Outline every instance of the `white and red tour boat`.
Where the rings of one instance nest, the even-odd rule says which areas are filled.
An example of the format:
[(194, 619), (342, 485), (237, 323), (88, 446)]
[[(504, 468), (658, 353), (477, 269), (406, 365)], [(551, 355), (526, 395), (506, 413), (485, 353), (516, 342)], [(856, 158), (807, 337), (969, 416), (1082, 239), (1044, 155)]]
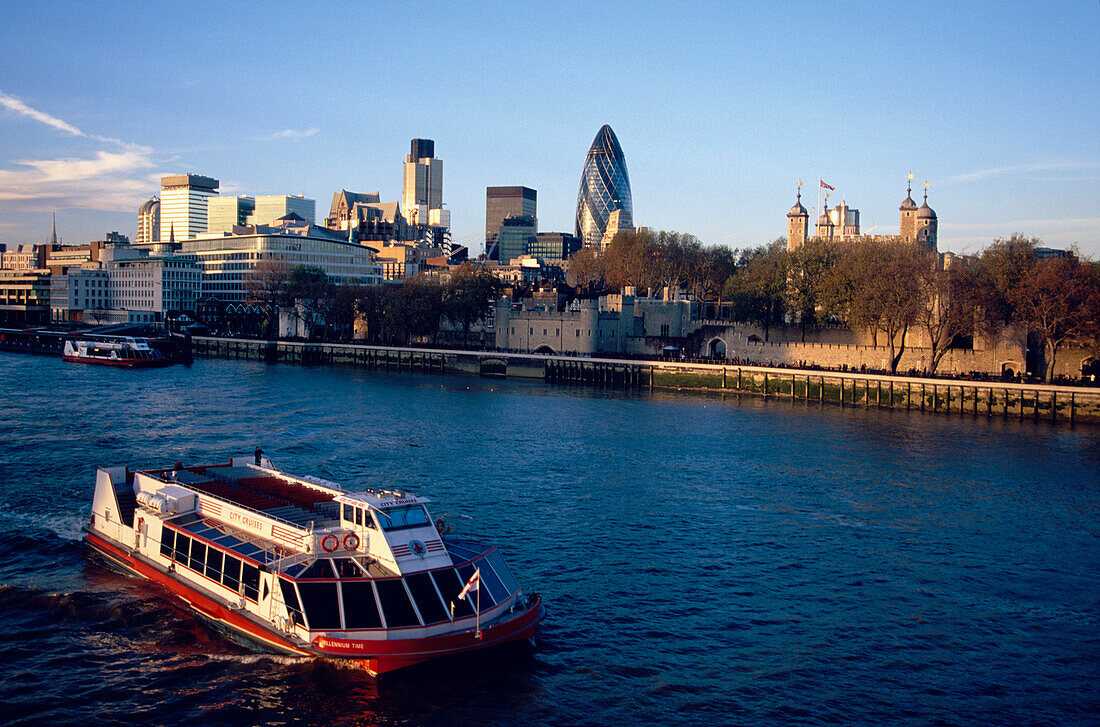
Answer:
[(68, 338), (64, 341), (62, 354), (63, 360), (70, 362), (97, 364), (130, 368), (145, 368), (167, 366), (177, 362), (150, 345), (147, 339), (124, 336), (95, 335), (78, 338)]
[(233, 458), (229, 464), (130, 471), (126, 466), (98, 469), (90, 520), (84, 528), (86, 543), (113, 563), (165, 587), (214, 625), (247, 644), (268, 652), (349, 660), (376, 675), (446, 656), (531, 638), (546, 612), (538, 595), (524, 595), (497, 548), (446, 536), (444, 520), (432, 521), (425, 498), (394, 490), (345, 491), (333, 482), (278, 472), (267, 458)]

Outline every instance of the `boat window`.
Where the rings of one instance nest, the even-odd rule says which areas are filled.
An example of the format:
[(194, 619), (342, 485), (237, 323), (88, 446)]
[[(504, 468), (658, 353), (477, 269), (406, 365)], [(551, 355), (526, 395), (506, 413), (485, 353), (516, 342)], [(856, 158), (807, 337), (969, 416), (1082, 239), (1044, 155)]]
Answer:
[(390, 531), (431, 525), (425, 510), (421, 504), (380, 510), (376, 512), (383, 531)]
[(447, 613), (431, 579), (427, 572), (408, 575), (405, 579), (409, 590), (425, 624), (431, 624), (449, 620)]
[(203, 572), (206, 550), (206, 545), (198, 540), (194, 540), (191, 547), (189, 563), (189, 567), (199, 573)]
[(457, 562), (468, 561), (478, 556), (482, 551), (460, 545), (452, 542), (447, 544), (447, 549), (452, 555), (453, 560)]
[(241, 571), (241, 561), (234, 557), (226, 555), (222, 576), (222, 584), (235, 591), (239, 591), (239, 587)]
[[(500, 603), (508, 598), (509, 592), (504, 586), (493, 570), (487, 558), (479, 561), (481, 573), (480, 579), (482, 584), (487, 587), (495, 602)], [(484, 603), (484, 594), (482, 594), (482, 603)]]
[(173, 557), (173, 553), (175, 537), (175, 532), (169, 528), (165, 527), (162, 527), (160, 552), (164, 556), (170, 559)]
[(354, 521), (356, 525), (363, 525), (363, 513), (361, 508), (354, 508)]
[(387, 627), (391, 628), (421, 625), (413, 608), (403, 582), (400, 578), (375, 581), (386, 622)]
[(464, 584), (454, 569), (431, 571), (432, 577), (449, 610), (453, 604), (454, 619), (473, 615), (474, 611), (468, 601), (456, 599)]
[(326, 559), (318, 559), (305, 570), (299, 577), (304, 579), (333, 578), (334, 574), (330, 564), (330, 560)]
[(281, 578), (279, 580), (281, 592), (286, 605), (291, 622), (297, 625), (304, 625), (305, 624), (297, 594), (293, 583)]
[(342, 516), (343, 520), (350, 522), (354, 521), (356, 514), (357, 508), (345, 502), (342, 506)]
[[(479, 605), (482, 612), (495, 605), (495, 602), (489, 590), (484, 587), (484, 581), (481, 587), (476, 591), (471, 591), (466, 597), (471, 606)], [(458, 568), (458, 574), (463, 584), (467, 583), (475, 571), (475, 564), (466, 564)], [(482, 569), (481, 578), (485, 578), (486, 569)], [(480, 566), (483, 561), (478, 561), (476, 565)]]
[(297, 578), (300, 573), (306, 568), (306, 563), (301, 563), (291, 566), (285, 570), (286, 574), (293, 578)]
[(361, 578), (365, 575), (353, 560), (349, 558), (333, 559), (333, 564), (336, 569), (338, 578)]
[(369, 510), (362, 509), (362, 523), (365, 527), (376, 530), (378, 529), (378, 525), (375, 522)]
[(337, 596), (337, 583), (308, 583), (298, 582), (298, 586), (309, 630), (341, 630), (340, 611)]
[(223, 561), (223, 553), (215, 548), (208, 548), (205, 563), (205, 576), (216, 581), (220, 581)]
[(187, 561), (191, 538), (178, 532), (175, 541), (174, 551), (175, 555), (174, 560), (179, 563), (186, 565)]
[(259, 570), (254, 566), (247, 563), (243, 563), (242, 568), (242, 580), (244, 596), (254, 601), (258, 599), (259, 574)]
[(487, 557), (494, 571), (503, 584), (508, 593), (513, 593), (519, 590), (519, 585), (505, 562), (503, 557), (499, 550), (493, 550)]
[(374, 594), (373, 584), (369, 581), (341, 582), (344, 613), (345, 629), (377, 628), (382, 626), (381, 620)]

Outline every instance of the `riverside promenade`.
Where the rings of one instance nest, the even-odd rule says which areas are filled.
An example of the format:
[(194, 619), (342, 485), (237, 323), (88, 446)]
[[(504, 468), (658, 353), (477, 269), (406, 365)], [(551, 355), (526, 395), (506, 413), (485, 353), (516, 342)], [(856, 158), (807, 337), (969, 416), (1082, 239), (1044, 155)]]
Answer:
[(457, 373), (508, 378), (542, 379), (549, 382), (629, 389), (655, 388), (710, 391), (840, 407), (881, 408), (1062, 424), (1100, 424), (1100, 388), (957, 380), (727, 364), (653, 360), (633, 360), (406, 347), (195, 337), (192, 344), (195, 357), (253, 360), (303, 365), (342, 366), (386, 371), (443, 374)]

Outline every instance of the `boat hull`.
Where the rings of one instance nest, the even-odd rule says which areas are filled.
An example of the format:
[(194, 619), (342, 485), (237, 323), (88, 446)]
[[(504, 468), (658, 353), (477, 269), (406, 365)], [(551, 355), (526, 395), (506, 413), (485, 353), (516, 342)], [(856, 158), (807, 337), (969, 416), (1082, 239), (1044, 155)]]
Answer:
[(393, 671), (448, 656), (465, 653), (532, 638), (538, 625), (545, 615), (545, 609), (537, 595), (529, 599), (525, 608), (483, 625), (479, 632), (471, 629), (423, 638), (394, 638), (392, 633), (384, 640), (360, 640), (322, 635), (306, 643), (245, 616), (236, 610), (198, 591), (137, 556), (130, 549), (85, 527), (85, 540), (92, 549), (127, 571), (163, 586), (202, 617), (221, 629), (228, 629), (246, 642), (266, 651), (287, 655), (321, 657), (349, 662), (375, 675)]
[(120, 368), (156, 368), (170, 366), (176, 362), (170, 358), (152, 359), (109, 359), (96, 357), (78, 356), (62, 356), (63, 360), (67, 362), (91, 364), (108, 366)]

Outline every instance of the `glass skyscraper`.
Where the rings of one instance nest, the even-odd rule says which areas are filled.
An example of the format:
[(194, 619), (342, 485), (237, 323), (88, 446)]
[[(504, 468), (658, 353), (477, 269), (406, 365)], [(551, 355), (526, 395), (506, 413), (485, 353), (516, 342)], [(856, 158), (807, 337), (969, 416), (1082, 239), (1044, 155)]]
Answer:
[(625, 158), (617, 137), (609, 125), (604, 125), (597, 134), (586, 156), (578, 196), (576, 218), (576, 236), (581, 239), (585, 246), (600, 246), (612, 212), (620, 210), (619, 229), (632, 229), (633, 222), (631, 193)]

